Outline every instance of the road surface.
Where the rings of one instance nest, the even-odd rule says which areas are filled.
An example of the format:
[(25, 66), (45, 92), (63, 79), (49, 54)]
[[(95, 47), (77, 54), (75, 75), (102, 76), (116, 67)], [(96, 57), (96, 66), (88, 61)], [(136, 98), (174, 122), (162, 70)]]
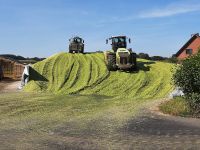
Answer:
[(5, 80), (1, 80), (3, 81), (0, 81), (0, 92), (14, 92), (18, 91), (18, 87), (20, 86), (20, 81)]

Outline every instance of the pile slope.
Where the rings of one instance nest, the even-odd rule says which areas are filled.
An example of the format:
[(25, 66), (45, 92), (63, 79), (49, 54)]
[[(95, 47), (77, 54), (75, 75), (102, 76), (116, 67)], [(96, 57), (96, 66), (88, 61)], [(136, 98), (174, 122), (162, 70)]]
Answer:
[(102, 53), (80, 54), (59, 53), (46, 59), (45, 60), (34, 65), (33, 67), (35, 71), (34, 76), (27, 86), (25, 87), (25, 91), (42, 91), (49, 92), (57, 94), (71, 94), (94, 95), (102, 95), (114, 97), (132, 98), (137, 99), (161, 98), (166, 96), (170, 92), (173, 87), (171, 84), (171, 75), (172, 77), (171, 69), (173, 65), (169, 63), (151, 61), (139, 59), (138, 62), (138, 71), (134, 72), (125, 72), (123, 71), (109, 72), (106, 67), (103, 54)]

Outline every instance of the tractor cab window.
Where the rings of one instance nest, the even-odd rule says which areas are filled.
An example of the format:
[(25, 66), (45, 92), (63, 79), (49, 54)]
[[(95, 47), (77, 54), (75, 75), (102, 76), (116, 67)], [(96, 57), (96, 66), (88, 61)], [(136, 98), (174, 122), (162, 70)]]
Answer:
[(81, 39), (77, 38), (76, 39), (75, 37), (74, 42), (79, 43), (81, 42)]
[(78, 38), (77, 41), (79, 43), (81, 43), (81, 39)]
[(121, 42), (125, 42), (125, 39), (123, 38), (113, 38), (113, 42), (116, 43)]
[(114, 38), (113, 41), (114, 43), (118, 43), (119, 42), (118, 38)]
[(125, 42), (125, 39), (123, 38), (119, 38), (119, 42)]

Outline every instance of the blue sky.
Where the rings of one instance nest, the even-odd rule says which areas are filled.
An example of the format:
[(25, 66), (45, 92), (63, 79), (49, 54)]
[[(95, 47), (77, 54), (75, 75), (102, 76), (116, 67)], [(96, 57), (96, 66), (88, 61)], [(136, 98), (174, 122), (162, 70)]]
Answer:
[(68, 39), (74, 35), (78, 35), (84, 38), (86, 43), (86, 51), (106, 50), (110, 49), (110, 45), (106, 45), (105, 39), (113, 35), (126, 35), (132, 39), (132, 43), (129, 45), (136, 53), (143, 52), (153, 55), (170, 56), (176, 52), (190, 37), (192, 33), (200, 32), (200, 0), (98, 0), (100, 1), (94, 0), (0, 0), (0, 54), (11, 54), (22, 55), (27, 57), (31, 57), (35, 56), (40, 57), (46, 57), (62, 51), (68, 51)]

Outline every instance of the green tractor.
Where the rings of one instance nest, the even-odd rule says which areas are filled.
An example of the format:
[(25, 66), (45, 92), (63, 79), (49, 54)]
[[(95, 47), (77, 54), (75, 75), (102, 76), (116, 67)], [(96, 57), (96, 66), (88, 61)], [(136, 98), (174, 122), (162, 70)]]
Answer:
[(70, 39), (69, 40), (70, 44), (69, 45), (69, 53), (84, 53), (84, 40), (81, 38), (77, 36), (75, 37), (74, 37)]
[(112, 44), (112, 50), (106, 51), (104, 53), (106, 64), (109, 71), (115, 71), (119, 69), (122, 70), (132, 71), (136, 70), (136, 53), (134, 53), (133, 54), (132, 49), (127, 49), (127, 39), (129, 43), (131, 43), (131, 39), (126, 37), (127, 36), (114, 36), (116, 37), (112, 37), (106, 40), (107, 45), (108, 44), (108, 40), (111, 40)]

